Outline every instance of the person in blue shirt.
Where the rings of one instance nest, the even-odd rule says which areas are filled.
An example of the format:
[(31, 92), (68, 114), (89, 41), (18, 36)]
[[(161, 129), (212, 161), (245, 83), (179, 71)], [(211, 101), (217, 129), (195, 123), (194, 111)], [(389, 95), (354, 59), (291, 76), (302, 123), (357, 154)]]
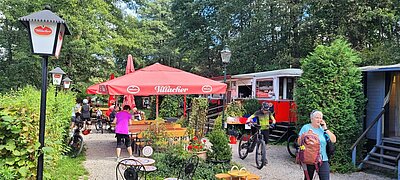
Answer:
[[(329, 180), (330, 178), (330, 168), (327, 155), (326, 148), (327, 142), (324, 133), (325, 131), (328, 135), (330, 140), (334, 143), (336, 142), (336, 137), (328, 128), (326, 123), (323, 119), (323, 114), (321, 111), (316, 110), (312, 111), (310, 115), (311, 123), (307, 124), (304, 125), (301, 129), (299, 133), (300, 138), (302, 134), (311, 130), (316, 134), (319, 136), (320, 144), (320, 152), (322, 161), (322, 165), (319, 168), (319, 173), (318, 171), (319, 179), (322, 180)], [(315, 169), (315, 165), (307, 165), (307, 169), (310, 179), (313, 178), (314, 173)]]

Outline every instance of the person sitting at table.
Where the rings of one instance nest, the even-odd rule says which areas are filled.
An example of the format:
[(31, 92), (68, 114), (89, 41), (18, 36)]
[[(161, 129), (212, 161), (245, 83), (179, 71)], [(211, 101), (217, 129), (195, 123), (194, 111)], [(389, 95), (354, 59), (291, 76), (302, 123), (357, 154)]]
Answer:
[(129, 154), (130, 158), (134, 158), (133, 157), (132, 153), (131, 140), (129, 136), (129, 124), (131, 124), (131, 120), (132, 116), (129, 111), (131, 110), (130, 106), (126, 104), (123, 108), (123, 110), (117, 113), (115, 118), (114, 121), (115, 125), (116, 123), (115, 130), (115, 131), (117, 139), (117, 145), (116, 149), (117, 161), (118, 162), (120, 158), (122, 143), (122, 139), (124, 139), (125, 145)]
[(133, 116), (135, 120), (140, 120), (138, 121), (143, 120), (144, 120), (144, 115), (146, 114), (142, 111), (139, 111), (135, 106), (133, 109)]

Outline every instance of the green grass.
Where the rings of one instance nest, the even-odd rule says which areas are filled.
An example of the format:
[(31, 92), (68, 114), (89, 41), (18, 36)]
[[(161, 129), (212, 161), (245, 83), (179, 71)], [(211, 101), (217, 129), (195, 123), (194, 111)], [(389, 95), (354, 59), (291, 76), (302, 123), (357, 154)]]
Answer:
[(83, 163), (86, 159), (83, 153), (76, 158), (72, 158), (67, 156), (63, 156), (63, 157), (55, 168), (49, 172), (51, 179), (64, 180), (79, 179), (83, 179), (87, 180), (88, 178), (88, 173), (84, 167)]

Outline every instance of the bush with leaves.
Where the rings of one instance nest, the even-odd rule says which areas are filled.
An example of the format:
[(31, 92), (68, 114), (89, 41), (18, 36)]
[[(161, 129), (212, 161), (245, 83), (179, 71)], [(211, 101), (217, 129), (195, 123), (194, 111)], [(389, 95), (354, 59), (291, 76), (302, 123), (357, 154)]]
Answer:
[(210, 150), (207, 153), (208, 158), (209, 158), (216, 161), (230, 161), (232, 158), (232, 151), (229, 145), (229, 140), (224, 130), (220, 129), (214, 129), (208, 136), (209, 140), (212, 145)]
[[(39, 144), (38, 140), (40, 104), (40, 91), (32, 87), (28, 86), (17, 91), (13, 91), (7, 94), (0, 95), (0, 129), (0, 157), (0, 177), (7, 179), (31, 179), (35, 178)], [(54, 96), (54, 87), (49, 87), (46, 110), (45, 146), (42, 150), (45, 158), (45, 168), (44, 177), (48, 177), (48, 172), (54, 169), (56, 163), (60, 160), (62, 153), (66, 150), (64, 140), (68, 128), (70, 124), (70, 117), (72, 108), (74, 105), (74, 94), (67, 92), (59, 92), (56, 98)]]
[(252, 114), (256, 111), (260, 109), (260, 104), (258, 100), (256, 99), (248, 99), (250, 100), (245, 100), (243, 103), (244, 113), (247, 114)]
[(214, 120), (214, 124), (213, 129), (222, 129), (222, 115), (220, 115)]
[(245, 111), (245, 108), (244, 110), (243, 106), (240, 101), (232, 101), (232, 102), (228, 104), (226, 109), (225, 112), (225, 116), (226, 114), (225, 118), (230, 117), (239, 117), (243, 115)]
[(169, 117), (178, 117), (183, 114), (183, 111), (181, 107), (180, 109), (180, 103), (184, 101), (183, 100), (182, 96), (174, 95), (169, 95), (164, 97), (161, 103), (160, 108), (159, 116), (166, 118)]
[(301, 61), (301, 69), (304, 71), (297, 83), (297, 87), (295, 91), (295, 97), (297, 105), (298, 123), (298, 131), (305, 124), (310, 123), (310, 112), (316, 109), (324, 112), (324, 119), (331, 130), (337, 137), (336, 150), (335, 155), (332, 160), (332, 169), (341, 172), (346, 172), (352, 169), (350, 147), (356, 140), (361, 133), (362, 125), (362, 115), (365, 104), (365, 100), (361, 80), (362, 78), (360, 70), (355, 66), (361, 60), (345, 40), (340, 39), (335, 41), (329, 46), (317, 46), (314, 52), (305, 59)]

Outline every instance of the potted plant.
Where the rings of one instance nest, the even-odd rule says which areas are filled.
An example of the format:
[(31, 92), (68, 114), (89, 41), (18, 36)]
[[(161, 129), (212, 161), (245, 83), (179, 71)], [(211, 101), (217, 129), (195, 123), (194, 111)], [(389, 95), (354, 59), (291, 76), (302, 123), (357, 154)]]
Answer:
[(195, 136), (191, 141), (187, 148), (188, 150), (189, 151), (194, 153), (197, 154), (198, 157), (204, 160), (208, 159), (207, 158), (207, 151), (206, 144), (207, 140), (203, 138), (204, 139), (199, 139)]

